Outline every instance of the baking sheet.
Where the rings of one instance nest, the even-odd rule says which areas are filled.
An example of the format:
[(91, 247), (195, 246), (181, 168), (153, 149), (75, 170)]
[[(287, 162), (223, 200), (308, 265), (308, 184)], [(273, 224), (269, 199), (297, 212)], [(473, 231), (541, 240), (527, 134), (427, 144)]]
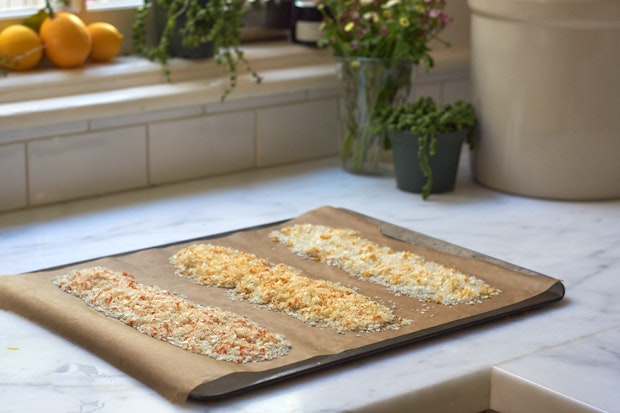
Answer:
[[(560, 281), (400, 227), (347, 210), (323, 206), (287, 221), (103, 258), (27, 274), (0, 277), (0, 308), (16, 312), (66, 337), (150, 386), (173, 402), (182, 403), (188, 398), (204, 400), (221, 398), (403, 345), (548, 304), (563, 299), (564, 287)], [(104, 316), (89, 308), (79, 299), (63, 292), (49, 281), (54, 277), (72, 270), (99, 265), (134, 274), (139, 282), (156, 285), (184, 296), (198, 303), (219, 307), (244, 315), (272, 331), (283, 334), (293, 345), (288, 355), (275, 360), (246, 364), (235, 364), (188, 352), (142, 334), (118, 321)], [(396, 330), (360, 333), (350, 332), (343, 334), (324, 328), (310, 326), (285, 314), (246, 302), (230, 300), (224, 288), (199, 286), (188, 280), (175, 275), (168, 258), (186, 245), (203, 241), (229, 246), (255, 254), (274, 262), (282, 262), (302, 270), (306, 276), (338, 282), (374, 299), (394, 305), (397, 316), (413, 320), (412, 324)], [(478, 304), (447, 306), (431, 303), (423, 303), (413, 298), (393, 295), (383, 287), (351, 276), (341, 270), (296, 256), (283, 246), (269, 240), (268, 235), (271, 230), (295, 223), (314, 223), (356, 229), (369, 239), (397, 250), (408, 250), (475, 276), (502, 290), (501, 294)]]

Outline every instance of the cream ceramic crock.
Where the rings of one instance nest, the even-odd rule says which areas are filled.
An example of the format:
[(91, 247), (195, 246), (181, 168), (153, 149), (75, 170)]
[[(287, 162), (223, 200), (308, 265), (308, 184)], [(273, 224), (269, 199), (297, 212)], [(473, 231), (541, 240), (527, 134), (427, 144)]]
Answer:
[(478, 146), (472, 155), (473, 178), (483, 185), (499, 190), (525, 196), (571, 200), (588, 200), (620, 197), (620, 0), (469, 0), (471, 15), (471, 65), (472, 99), (479, 116)]

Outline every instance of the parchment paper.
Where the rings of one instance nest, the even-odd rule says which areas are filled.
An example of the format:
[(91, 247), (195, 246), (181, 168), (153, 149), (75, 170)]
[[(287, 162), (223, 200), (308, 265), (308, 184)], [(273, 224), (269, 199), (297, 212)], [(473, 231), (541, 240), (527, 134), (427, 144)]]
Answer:
[[(202, 398), (201, 389), (217, 383), (216, 392), (226, 397), (229, 387), (232, 393), (243, 389), (245, 381), (251, 387), (262, 381), (278, 380), (304, 372), (310, 366), (345, 360), (351, 355), (374, 352), (398, 344), (419, 338), (418, 333), (441, 331), (442, 326), (453, 326), (461, 320), (475, 320), (477, 316), (518, 309), (519, 304), (534, 300), (554, 286), (561, 285), (558, 280), (515, 268), (509, 268), (477, 258), (468, 258), (397, 240), (382, 234), (380, 222), (350, 211), (329, 207), (322, 207), (278, 225), (237, 232), (220, 237), (191, 241), (114, 256), (34, 273), (0, 277), (0, 308), (15, 312), (48, 328), (80, 345), (151, 387), (173, 402), (182, 403), (190, 396)], [(101, 265), (133, 274), (139, 282), (158, 286), (202, 304), (219, 307), (244, 315), (274, 332), (283, 333), (292, 344), (289, 354), (276, 360), (245, 364), (235, 364), (188, 352), (142, 334), (119, 321), (106, 317), (91, 309), (79, 299), (61, 291), (50, 281), (53, 277), (76, 269), (94, 266)], [(281, 262), (301, 269), (306, 276), (339, 282), (385, 304), (395, 304), (395, 314), (413, 320), (412, 324), (393, 331), (340, 334), (327, 328), (312, 327), (287, 315), (245, 302), (229, 300), (226, 289), (196, 285), (191, 281), (175, 275), (168, 258), (184, 246), (199, 242), (207, 242), (229, 246), (250, 252), (276, 263)], [(302, 222), (344, 227), (359, 230), (367, 238), (397, 250), (409, 250), (477, 277), (502, 290), (502, 294), (478, 304), (449, 306), (420, 302), (412, 298), (395, 296), (383, 287), (361, 280), (335, 268), (299, 257), (267, 237), (274, 228)], [(564, 290), (561, 286), (559, 296), (541, 302), (561, 299)], [(403, 230), (403, 234), (416, 235), (410, 231)]]

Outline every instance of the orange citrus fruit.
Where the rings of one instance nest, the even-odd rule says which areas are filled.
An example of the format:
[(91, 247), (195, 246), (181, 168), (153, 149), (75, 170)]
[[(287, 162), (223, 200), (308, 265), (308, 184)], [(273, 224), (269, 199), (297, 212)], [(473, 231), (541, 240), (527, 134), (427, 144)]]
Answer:
[(123, 36), (114, 25), (104, 22), (96, 22), (88, 25), (87, 29), (91, 37), (92, 43), (89, 58), (94, 61), (101, 62), (109, 61), (119, 53), (123, 40)]
[(24, 25), (18, 24), (7, 26), (0, 34), (0, 66), (14, 70), (26, 70), (35, 67), (41, 59), (43, 53), (41, 40), (36, 32), (32, 29)]
[(74, 14), (66, 12), (56, 12), (53, 17), (48, 17), (42, 24), (40, 28), (40, 33), (41, 39), (45, 45), (45, 56), (55, 65), (62, 68), (67, 68), (81, 66), (85, 61), (90, 53), (91, 43), (91, 39), (86, 26), (80, 18)]

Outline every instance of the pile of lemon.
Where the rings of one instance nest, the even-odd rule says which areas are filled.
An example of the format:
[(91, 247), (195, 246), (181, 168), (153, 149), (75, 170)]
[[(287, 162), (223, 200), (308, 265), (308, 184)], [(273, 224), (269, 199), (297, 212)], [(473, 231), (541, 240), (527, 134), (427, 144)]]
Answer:
[(56, 12), (51, 15), (46, 14), (41, 24), (34, 27), (30, 24), (13, 24), (3, 29), (0, 33), (0, 66), (12, 70), (27, 70), (36, 67), (45, 56), (54, 66), (62, 68), (69, 68), (82, 66), (87, 60), (98, 62), (109, 61), (119, 53), (124, 36), (111, 24), (104, 22), (96, 22), (86, 25), (77, 15), (67, 12)]

